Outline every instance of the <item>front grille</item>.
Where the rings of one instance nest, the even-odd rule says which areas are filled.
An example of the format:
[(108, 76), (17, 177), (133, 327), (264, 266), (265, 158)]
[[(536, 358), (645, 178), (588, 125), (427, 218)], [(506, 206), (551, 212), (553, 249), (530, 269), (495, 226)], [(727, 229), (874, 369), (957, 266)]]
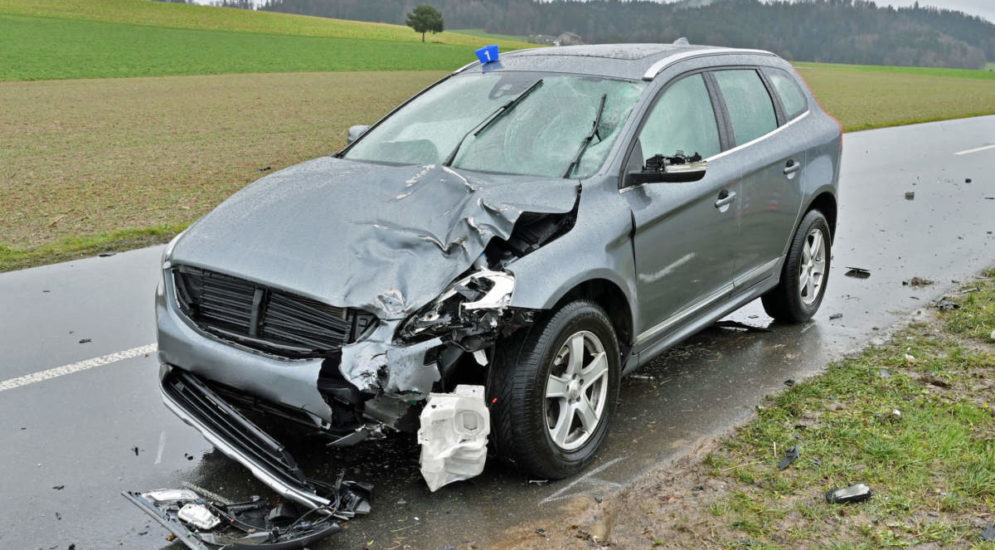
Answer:
[(177, 298), (182, 312), (200, 328), (221, 338), (269, 353), (293, 358), (320, 357), (344, 345), (358, 341), (376, 321), (376, 317), (368, 312), (352, 308), (340, 308), (282, 291), (273, 289), (239, 278), (187, 266), (180, 266), (173, 269)]

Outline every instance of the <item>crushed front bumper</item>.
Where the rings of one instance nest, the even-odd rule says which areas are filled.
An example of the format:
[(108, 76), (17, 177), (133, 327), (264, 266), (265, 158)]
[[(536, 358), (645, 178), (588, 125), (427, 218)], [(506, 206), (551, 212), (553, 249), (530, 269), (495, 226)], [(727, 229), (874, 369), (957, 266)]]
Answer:
[[(341, 506), (341, 495), (335, 492), (338, 488), (319, 481), (307, 478), (282, 444), (276, 441), (213, 391), (196, 375), (177, 368), (172, 368), (161, 378), (161, 389), (165, 405), (185, 422), (198, 430), (215, 447), (250, 470), (253, 475), (283, 497), (312, 509)], [(355, 513), (362, 513), (370, 507), (367, 503)]]

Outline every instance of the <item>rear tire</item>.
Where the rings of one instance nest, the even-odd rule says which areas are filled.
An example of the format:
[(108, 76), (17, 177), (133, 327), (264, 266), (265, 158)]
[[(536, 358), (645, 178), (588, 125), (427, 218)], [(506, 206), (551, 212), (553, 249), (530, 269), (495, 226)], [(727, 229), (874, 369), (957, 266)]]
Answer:
[(490, 406), (493, 440), (496, 450), (526, 473), (544, 479), (561, 479), (578, 473), (594, 458), (608, 431), (617, 398), (620, 379), (620, 358), (618, 341), (609, 318), (601, 307), (589, 300), (578, 300), (565, 305), (499, 344), (488, 379), (488, 402)]
[(819, 210), (811, 210), (805, 215), (794, 236), (782, 269), (780, 284), (761, 297), (765, 311), (777, 321), (788, 323), (801, 323), (809, 320), (819, 309), (827, 287), (831, 257), (831, 233), (827, 220)]

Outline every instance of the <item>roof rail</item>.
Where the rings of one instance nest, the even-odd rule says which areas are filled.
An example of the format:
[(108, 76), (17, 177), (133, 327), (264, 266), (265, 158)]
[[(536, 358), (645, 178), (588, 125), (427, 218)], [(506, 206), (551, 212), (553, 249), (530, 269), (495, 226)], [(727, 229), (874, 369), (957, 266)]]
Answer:
[(663, 70), (676, 63), (685, 60), (700, 57), (704, 57), (716, 55), (758, 55), (775, 56), (772, 52), (761, 50), (730, 48), (710, 48), (679, 53), (665, 57), (661, 59), (649, 67), (643, 76), (643, 80), (651, 81)]

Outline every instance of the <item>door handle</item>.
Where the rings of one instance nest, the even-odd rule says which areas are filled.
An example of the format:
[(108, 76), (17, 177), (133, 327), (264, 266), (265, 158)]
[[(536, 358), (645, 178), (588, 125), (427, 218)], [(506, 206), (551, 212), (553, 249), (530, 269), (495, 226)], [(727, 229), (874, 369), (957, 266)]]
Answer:
[(714, 203), (715, 207), (720, 209), (730, 204), (736, 197), (736, 193), (730, 191), (726, 189), (722, 189), (718, 196), (718, 200)]
[(796, 172), (801, 169), (802, 165), (794, 160), (788, 160), (782, 172), (786, 175), (790, 175)]

